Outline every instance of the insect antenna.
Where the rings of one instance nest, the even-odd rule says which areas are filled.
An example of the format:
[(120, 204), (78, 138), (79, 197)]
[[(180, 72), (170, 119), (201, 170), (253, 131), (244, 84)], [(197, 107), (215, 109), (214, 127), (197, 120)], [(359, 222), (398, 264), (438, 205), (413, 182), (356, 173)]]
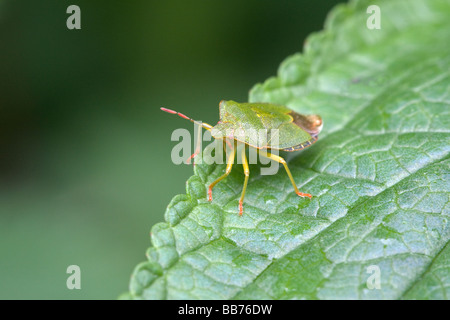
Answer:
[(209, 124), (194, 120), (191, 118), (179, 112), (169, 109), (161, 107), (160, 109), (165, 112), (172, 114), (175, 114), (183, 118), (199, 125), (200, 125), (207, 130), (211, 130), (212, 128), (211, 124), (210, 126)]

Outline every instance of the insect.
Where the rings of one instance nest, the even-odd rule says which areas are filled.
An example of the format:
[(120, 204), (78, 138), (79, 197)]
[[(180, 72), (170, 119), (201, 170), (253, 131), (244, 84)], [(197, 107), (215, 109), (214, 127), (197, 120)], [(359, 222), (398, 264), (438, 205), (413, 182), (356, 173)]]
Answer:
[[(161, 108), (162, 111), (177, 115), (192, 122), (200, 124), (204, 129), (209, 130), (215, 139), (222, 139), (232, 151), (227, 154), (225, 173), (209, 185), (208, 192), (208, 200), (212, 202), (212, 191), (215, 185), (228, 176), (231, 171), (236, 153), (236, 144), (240, 143), (257, 150), (259, 154), (267, 158), (281, 163), (284, 167), (297, 195), (301, 197), (313, 198), (311, 194), (300, 192), (297, 187), (286, 161), (281, 157), (275, 154), (270, 150), (278, 150), (292, 152), (301, 150), (311, 145), (318, 140), (318, 136), (323, 126), (322, 118), (318, 115), (305, 115), (299, 114), (284, 106), (267, 103), (241, 103), (222, 100), (219, 105), (220, 119), (216, 127), (202, 122), (198, 122), (183, 114), (166, 108)], [(250, 172), (244, 146), (240, 151), (245, 177), (244, 183), (239, 203), (239, 214), (243, 215), (243, 203)], [(261, 133), (260, 129), (265, 129), (266, 135), (255, 134), (256, 130)], [(197, 149), (188, 160), (192, 159), (201, 151)], [(276, 132), (277, 139), (273, 139), (273, 132)]]

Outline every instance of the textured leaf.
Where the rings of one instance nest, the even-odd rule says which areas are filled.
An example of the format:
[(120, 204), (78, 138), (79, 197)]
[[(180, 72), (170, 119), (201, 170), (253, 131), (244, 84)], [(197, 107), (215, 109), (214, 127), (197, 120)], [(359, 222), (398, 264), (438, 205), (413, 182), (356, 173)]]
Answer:
[[(128, 298), (149, 299), (274, 299), (447, 299), (450, 295), (449, 201), (450, 61), (449, 43), (450, 35), (450, 3), (445, 0), (377, 1), (381, 9), (381, 30), (369, 30), (366, 26), (368, 1), (356, 1), (336, 7), (329, 15), (324, 31), (309, 36), (303, 53), (292, 56), (281, 64), (278, 75), (251, 89), (250, 100), (283, 104), (300, 113), (319, 113), (324, 121), (324, 128), (315, 146), (292, 156), (289, 165), (300, 190), (314, 195), (312, 200), (300, 198), (295, 193), (282, 167), (276, 176), (260, 176), (257, 164), (251, 167), (251, 174), (242, 217), (238, 215), (238, 203), (243, 181), (242, 169), (236, 167), (230, 176), (215, 187), (213, 204), (206, 201), (206, 186), (223, 173), (224, 165), (196, 165), (194, 175), (187, 181), (187, 195), (177, 195), (168, 206), (164, 222), (152, 227), (152, 246), (147, 253), (148, 261), (137, 266), (131, 280)], [(381, 289), (369, 289), (366, 283), (371, 274), (369, 266), (379, 267)]]

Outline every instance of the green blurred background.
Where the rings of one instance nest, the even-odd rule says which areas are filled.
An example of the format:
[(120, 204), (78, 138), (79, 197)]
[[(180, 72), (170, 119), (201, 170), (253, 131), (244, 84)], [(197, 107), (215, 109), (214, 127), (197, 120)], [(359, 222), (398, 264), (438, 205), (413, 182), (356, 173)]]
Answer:
[[(247, 101), (248, 91), (254, 84), (274, 75), (281, 61), (289, 55), (301, 51), (305, 37), (310, 33), (322, 29), (327, 12), (339, 1), (235, 0), (156, 1), (2, 0), (0, 7), (0, 299), (114, 299), (127, 290), (130, 276), (135, 265), (145, 259), (145, 251), (150, 244), (149, 231), (152, 225), (163, 220), (164, 209), (174, 195), (185, 192), (185, 182), (192, 173), (192, 167), (187, 165), (176, 166), (171, 162), (170, 153), (176, 142), (170, 141), (172, 130), (182, 127), (194, 131), (189, 122), (159, 111), (160, 106), (167, 106), (214, 125), (218, 119), (218, 102), (222, 99)], [(68, 290), (66, 268), (73, 263), (81, 267), (81, 290)], [(67, 30), (67, 6), (75, 4), (81, 8), (81, 30)]]

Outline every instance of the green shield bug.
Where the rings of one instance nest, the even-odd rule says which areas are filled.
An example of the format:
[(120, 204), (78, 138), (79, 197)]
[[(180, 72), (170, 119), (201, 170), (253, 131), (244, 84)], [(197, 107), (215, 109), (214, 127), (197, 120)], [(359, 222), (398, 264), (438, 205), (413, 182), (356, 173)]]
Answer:
[[(212, 202), (212, 189), (219, 182), (228, 176), (234, 163), (237, 143), (256, 149), (260, 155), (282, 164), (285, 169), (297, 195), (304, 197), (313, 198), (310, 194), (299, 191), (285, 160), (270, 150), (278, 150), (291, 152), (302, 150), (316, 142), (323, 125), (321, 117), (317, 115), (305, 115), (299, 114), (284, 106), (267, 103), (240, 103), (222, 100), (219, 105), (220, 119), (215, 127), (206, 123), (201, 123), (201, 127), (210, 131), (214, 138), (223, 140), (231, 150), (226, 160), (226, 172), (209, 185), (208, 192), (208, 199)], [(243, 203), (249, 175), (249, 167), (244, 146), (240, 151), (245, 177), (243, 188), (239, 202), (239, 215), (243, 214)], [(161, 108), (161, 110), (172, 114), (176, 114), (194, 123), (200, 123), (183, 114), (166, 108)], [(193, 158), (201, 151), (197, 149), (188, 160)], [(266, 134), (254, 134), (263, 130)]]

